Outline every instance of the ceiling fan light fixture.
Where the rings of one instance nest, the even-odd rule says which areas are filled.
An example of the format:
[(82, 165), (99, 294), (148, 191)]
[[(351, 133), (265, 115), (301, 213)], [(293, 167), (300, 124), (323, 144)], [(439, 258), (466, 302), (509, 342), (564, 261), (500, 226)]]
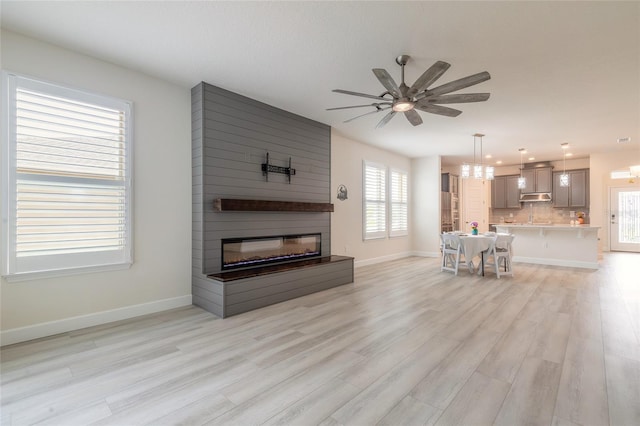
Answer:
[(383, 94), (377, 96), (368, 94), (339, 89), (334, 89), (333, 92), (373, 99), (377, 101), (368, 105), (356, 105), (326, 109), (328, 110), (339, 110), (374, 106), (375, 110), (346, 120), (345, 123), (360, 117), (391, 109), (377, 124), (375, 128), (383, 128), (395, 115), (401, 111), (414, 127), (423, 123), (418, 111), (450, 117), (456, 117), (462, 113), (460, 110), (443, 106), (439, 104), (482, 102), (489, 99), (490, 93), (478, 93), (450, 94), (460, 90), (483, 82), (491, 78), (490, 74), (485, 71), (449, 82), (436, 87), (431, 87), (451, 65), (443, 61), (437, 61), (430, 67), (409, 87), (405, 82), (405, 66), (410, 59), (410, 55), (401, 55), (396, 58), (396, 62), (401, 68), (401, 81), (398, 85), (391, 75), (383, 68), (373, 68), (372, 72), (386, 90)]
[(404, 112), (412, 110), (414, 107), (415, 103), (407, 100), (400, 100), (396, 102), (392, 105), (392, 110), (396, 112)]

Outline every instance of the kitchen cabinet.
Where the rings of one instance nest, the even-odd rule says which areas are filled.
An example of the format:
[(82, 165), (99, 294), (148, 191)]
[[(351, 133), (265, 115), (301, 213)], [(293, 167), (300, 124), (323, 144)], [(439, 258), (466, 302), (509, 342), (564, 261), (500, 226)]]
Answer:
[(552, 167), (538, 167), (540, 168), (524, 169), (522, 171), (522, 175), (526, 180), (525, 188), (521, 189), (521, 193), (552, 192)]
[(448, 173), (441, 173), (441, 192), (449, 192), (453, 194), (458, 195), (459, 191), (458, 190), (458, 176)]
[(491, 193), (491, 206), (493, 209), (508, 208), (521, 208), (521, 204), (519, 201), (520, 190), (518, 189), (517, 182), (520, 175), (509, 175), (505, 176), (496, 176), (492, 182)]
[(589, 169), (580, 169), (578, 170), (568, 170), (569, 178), (569, 187), (564, 187), (560, 186), (560, 176), (563, 172), (553, 172), (553, 206), (557, 208), (586, 208), (589, 204)]

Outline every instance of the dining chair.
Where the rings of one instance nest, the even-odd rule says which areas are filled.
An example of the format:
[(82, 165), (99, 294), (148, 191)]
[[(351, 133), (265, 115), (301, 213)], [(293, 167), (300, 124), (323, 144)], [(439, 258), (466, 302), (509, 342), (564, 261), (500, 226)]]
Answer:
[[(493, 267), (496, 274), (497, 278), (508, 275), (513, 276), (512, 259), (512, 243), (515, 237), (513, 234), (497, 234), (494, 241), (486, 252), (484, 264), (485, 267)], [(502, 272), (500, 267), (502, 263), (503, 267)]]
[(449, 271), (454, 272), (454, 276), (458, 274), (459, 267), (461, 263), (466, 265), (466, 258), (461, 262), (461, 259), (464, 255), (464, 249), (461, 243), (458, 235), (446, 233), (442, 233), (441, 236), (441, 243), (442, 256), (441, 271)]

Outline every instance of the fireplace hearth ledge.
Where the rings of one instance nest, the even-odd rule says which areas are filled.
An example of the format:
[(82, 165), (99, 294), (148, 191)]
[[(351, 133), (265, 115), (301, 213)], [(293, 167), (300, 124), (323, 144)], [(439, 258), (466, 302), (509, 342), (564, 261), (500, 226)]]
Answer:
[(333, 255), (318, 258), (301, 260), (252, 268), (248, 269), (228, 271), (207, 275), (207, 278), (222, 282), (227, 282), (265, 275), (321, 265), (325, 264), (348, 261), (354, 261), (353, 257)]

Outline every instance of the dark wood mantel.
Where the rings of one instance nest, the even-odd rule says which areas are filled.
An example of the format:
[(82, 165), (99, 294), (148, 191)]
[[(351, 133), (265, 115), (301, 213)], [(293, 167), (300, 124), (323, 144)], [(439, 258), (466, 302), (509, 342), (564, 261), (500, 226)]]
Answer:
[(266, 211), (289, 212), (334, 212), (334, 205), (331, 203), (297, 202), (278, 201), (258, 200), (234, 199), (216, 199), (214, 202), (214, 210), (219, 212), (228, 211)]

